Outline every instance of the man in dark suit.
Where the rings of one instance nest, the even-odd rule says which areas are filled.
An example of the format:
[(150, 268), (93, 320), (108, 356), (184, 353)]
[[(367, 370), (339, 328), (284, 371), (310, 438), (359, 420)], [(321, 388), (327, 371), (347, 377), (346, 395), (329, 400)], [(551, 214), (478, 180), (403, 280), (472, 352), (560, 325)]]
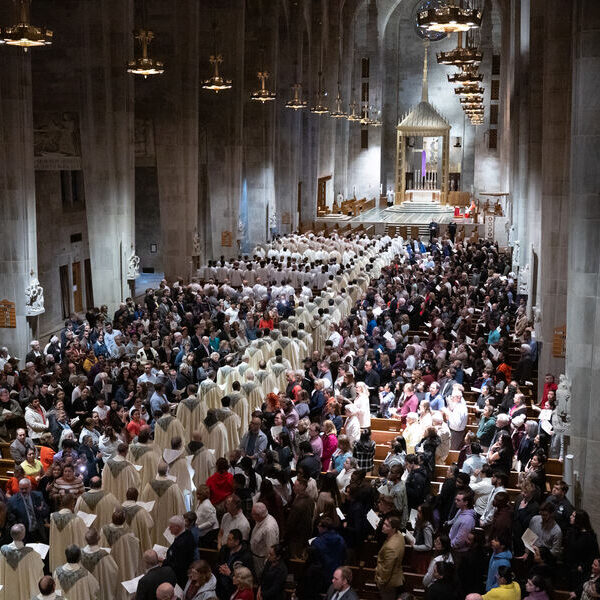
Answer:
[(204, 336), (200, 339), (200, 343), (195, 350), (195, 355), (197, 363), (201, 363), (202, 359), (210, 357), (211, 351), (209, 344), (209, 336)]
[(327, 591), (326, 600), (358, 600), (358, 594), (351, 588), (352, 578), (352, 570), (347, 566), (341, 566), (335, 570), (333, 574), (332, 583)]
[(136, 600), (156, 600), (156, 590), (158, 586), (164, 583), (168, 583), (175, 586), (177, 582), (176, 575), (172, 567), (160, 564), (157, 554), (154, 550), (148, 550), (143, 554), (143, 559), (146, 570), (146, 574), (139, 580), (136, 595)]
[(47, 536), (44, 524), (49, 514), (49, 509), (40, 492), (31, 490), (31, 482), (25, 478), (20, 480), (19, 485), (19, 492), (10, 498), (8, 502), (7, 513), (7, 521), (9, 526), (19, 523), (23, 524), (26, 530), (25, 543), (40, 542), (47, 543)]
[(178, 585), (183, 589), (187, 583), (189, 566), (193, 562), (195, 553), (196, 546), (192, 532), (185, 528), (185, 519), (181, 516), (177, 515), (169, 518), (169, 530), (175, 538), (168, 550), (162, 566), (171, 566), (175, 573)]

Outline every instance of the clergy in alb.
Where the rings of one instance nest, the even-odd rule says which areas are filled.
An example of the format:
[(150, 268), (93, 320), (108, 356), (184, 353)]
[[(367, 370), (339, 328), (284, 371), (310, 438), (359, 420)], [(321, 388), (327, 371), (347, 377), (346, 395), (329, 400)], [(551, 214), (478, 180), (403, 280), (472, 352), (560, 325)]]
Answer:
[(151, 534), (153, 544), (158, 544), (164, 546), (166, 543), (163, 533), (168, 526), (169, 517), (176, 515), (183, 515), (186, 511), (183, 495), (180, 489), (173, 480), (167, 477), (167, 472), (168, 468), (165, 462), (161, 462), (158, 467), (158, 474), (156, 478), (145, 486), (141, 498), (141, 502), (147, 502), (154, 501), (154, 506), (151, 512), (154, 524)]
[(192, 434), (192, 440), (188, 446), (188, 452), (192, 455), (191, 466), (194, 472), (193, 479), (194, 486), (197, 488), (204, 483), (216, 470), (216, 459), (214, 450), (209, 448), (203, 443), (201, 433), (197, 431)]
[(163, 451), (163, 460), (168, 464), (168, 474), (175, 477), (178, 486), (184, 494), (192, 491), (192, 481), (187, 459), (183, 445), (183, 441), (181, 437), (176, 437), (171, 440), (171, 449)]
[(191, 440), (192, 432), (197, 430), (199, 423), (206, 417), (207, 407), (205, 401), (201, 400), (197, 397), (197, 386), (193, 384), (189, 384), (186, 389), (188, 396), (179, 403), (177, 408), (176, 415), (177, 419), (181, 422), (185, 432), (185, 439), (187, 443)]
[(55, 571), (58, 567), (64, 563), (66, 548), (74, 544), (80, 547), (85, 546), (85, 535), (87, 528), (83, 520), (73, 512), (75, 505), (75, 497), (69, 493), (62, 497), (60, 510), (50, 515), (50, 538), (49, 562), (51, 571)]
[(129, 487), (140, 487), (140, 478), (137, 470), (133, 464), (126, 459), (128, 448), (126, 443), (119, 443), (117, 450), (117, 454), (113, 457), (107, 460), (102, 472), (102, 489), (112, 493), (119, 501), (125, 498), (126, 492)]
[(88, 531), (85, 537), (87, 544), (81, 551), (81, 565), (93, 575), (98, 582), (100, 587), (99, 600), (112, 600), (117, 596), (118, 586), (120, 586), (120, 581), (118, 577), (118, 567), (113, 557), (112, 558), (110, 548), (103, 548), (99, 546), (99, 535), (97, 529), (92, 527)]
[(154, 478), (158, 464), (160, 461), (160, 451), (158, 447), (151, 439), (151, 430), (149, 426), (143, 426), (140, 430), (136, 441), (130, 444), (128, 449), (127, 460), (133, 464), (143, 468), (139, 471), (140, 481), (140, 489), (142, 489), (148, 482)]
[[(118, 566), (118, 582), (127, 581), (134, 578), (141, 573), (142, 563), (141, 559), (140, 542), (133, 534), (126, 524), (125, 513), (121, 508), (114, 511), (112, 518), (112, 523), (103, 527), (101, 534), (101, 545), (111, 548), (111, 555)], [(126, 590), (120, 585), (117, 597), (125, 599), (128, 597)]]
[(58, 589), (62, 590), (62, 595), (70, 600), (99, 600), (99, 584), (95, 577), (84, 567), (80, 563), (81, 551), (78, 545), (72, 544), (67, 547), (65, 551), (66, 563), (56, 568), (53, 573)]
[(75, 507), (75, 513), (82, 511), (89, 514), (93, 514), (97, 517), (94, 522), (94, 526), (100, 529), (111, 522), (113, 511), (121, 505), (112, 493), (102, 489), (102, 480), (97, 476), (90, 479), (90, 490), (82, 494), (77, 500)]
[(142, 554), (153, 547), (153, 544), (150, 533), (154, 526), (154, 522), (147, 508), (138, 502), (139, 493), (136, 488), (131, 488), (127, 491), (126, 500), (122, 503), (122, 508), (125, 514), (126, 522), (131, 531), (140, 542)]
[(13, 541), (9, 544), (0, 547), (0, 581), (3, 586), (0, 592), (0, 600), (30, 600), (36, 593), (38, 589), (38, 583), (43, 574), (44, 564), (39, 554), (31, 548), (23, 545), (26, 532), (24, 524), (16, 524), (11, 527), (10, 534)]
[(227, 394), (221, 400), (222, 409), (217, 410), (217, 419), (224, 424), (227, 432), (228, 446), (228, 452), (238, 447), (240, 440), (240, 434), (239, 434), (241, 422), (240, 417), (230, 408), (231, 400)]
[(204, 423), (206, 430), (204, 441), (207, 446), (215, 451), (215, 457), (227, 457), (229, 444), (227, 431), (224, 424), (218, 420), (217, 411), (214, 409), (210, 409), (207, 413)]
[(162, 407), (162, 415), (156, 421), (154, 432), (154, 440), (157, 447), (162, 451), (171, 447), (171, 440), (175, 437), (179, 437), (185, 440), (185, 432), (181, 423), (176, 417), (169, 414), (169, 408), (167, 404)]

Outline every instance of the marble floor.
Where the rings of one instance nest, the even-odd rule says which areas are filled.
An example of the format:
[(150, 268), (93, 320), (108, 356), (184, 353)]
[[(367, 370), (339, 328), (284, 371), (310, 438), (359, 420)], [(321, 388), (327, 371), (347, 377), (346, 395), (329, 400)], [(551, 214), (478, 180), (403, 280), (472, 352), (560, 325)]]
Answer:
[(440, 213), (432, 213), (428, 212), (418, 213), (407, 213), (388, 211), (384, 208), (377, 207), (352, 218), (335, 216), (316, 219), (319, 221), (330, 222), (334, 221), (345, 222), (349, 222), (353, 224), (367, 223), (371, 224), (382, 223), (402, 225), (428, 225), (432, 219), (441, 224), (448, 224), (453, 221), (458, 223), (471, 224), (471, 221), (463, 218), (455, 220), (452, 212)]

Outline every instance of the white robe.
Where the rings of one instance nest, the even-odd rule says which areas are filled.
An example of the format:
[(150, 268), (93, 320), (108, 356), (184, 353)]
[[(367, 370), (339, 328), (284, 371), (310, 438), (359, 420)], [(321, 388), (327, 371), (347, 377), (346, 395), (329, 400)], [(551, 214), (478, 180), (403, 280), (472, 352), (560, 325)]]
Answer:
[(140, 500), (143, 502), (155, 501), (154, 507), (150, 513), (154, 522), (154, 526), (151, 533), (152, 543), (164, 546), (168, 544), (164, 538), (163, 533), (167, 527), (169, 519), (173, 516), (178, 515), (183, 515), (186, 511), (183, 495), (176, 483), (167, 478), (158, 477), (144, 487)]
[[(102, 528), (101, 539), (101, 544), (111, 548), (111, 554), (118, 567), (118, 582), (127, 581), (134, 578), (142, 572), (142, 567), (140, 543), (138, 539), (132, 533), (127, 525), (118, 526), (110, 524)], [(125, 600), (129, 597), (126, 591), (122, 586), (119, 586), (117, 597)]]
[(122, 507), (125, 513), (126, 521), (131, 531), (140, 542), (142, 555), (146, 551), (152, 549), (153, 544), (151, 536), (151, 531), (154, 525), (154, 522), (149, 512), (143, 507), (132, 501), (125, 501)]
[(132, 487), (140, 489), (140, 477), (136, 469), (132, 463), (117, 455), (106, 462), (102, 472), (102, 489), (112, 493), (119, 501), (123, 501), (126, 497), (127, 490)]
[(216, 458), (222, 457), (227, 458), (229, 445), (227, 430), (222, 422), (218, 422), (206, 430), (206, 437), (203, 436), (202, 440), (207, 447), (214, 450)]
[(50, 569), (52, 572), (64, 563), (65, 559), (65, 551), (68, 546), (75, 544), (81, 547), (85, 546), (85, 536), (87, 528), (83, 520), (68, 509), (62, 509), (59, 511), (51, 514), (50, 518), (49, 555), (49, 559)]
[(194, 471), (193, 482), (196, 488), (204, 484), (208, 478), (216, 471), (216, 460), (215, 453), (204, 445), (202, 448), (194, 452), (191, 464)]
[(139, 443), (132, 443), (129, 447), (127, 458), (131, 463), (143, 467), (139, 472), (140, 480), (140, 489), (143, 489), (145, 485), (155, 477), (157, 472), (157, 468), (160, 461), (160, 451), (157, 445), (150, 443), (143, 444)]
[(81, 549), (81, 559), (80, 564), (90, 572), (99, 583), (99, 600), (113, 600), (117, 595), (118, 587), (121, 587), (118, 575), (118, 567), (115, 560), (107, 550), (98, 546), (94, 547), (87, 546)]
[(75, 513), (82, 511), (89, 514), (95, 514), (96, 518), (92, 524), (98, 531), (105, 525), (111, 522), (113, 513), (116, 508), (120, 507), (120, 501), (111, 493), (100, 489), (98, 490), (90, 490), (82, 494), (77, 500), (75, 507)]
[(199, 423), (206, 417), (207, 409), (206, 401), (196, 398), (190, 397), (181, 401), (178, 405), (176, 415), (182, 425), (186, 435), (186, 444), (192, 439), (193, 432), (198, 430)]
[(14, 542), (3, 546), (0, 550), (0, 582), (3, 586), (0, 592), (0, 600), (30, 600), (38, 590), (38, 583), (43, 575), (44, 563), (38, 553), (32, 549)]
[(71, 566), (63, 564), (56, 568), (53, 572), (53, 576), (56, 583), (56, 591), (60, 590), (63, 592), (62, 596), (71, 600), (97, 600), (100, 596), (99, 584), (95, 577), (84, 567), (79, 564), (77, 569), (72, 570), (67, 567)]
[(161, 451), (171, 448), (171, 440), (176, 437), (180, 437), (183, 442), (186, 438), (186, 433), (180, 421), (175, 417), (171, 415), (164, 415), (157, 420), (154, 431), (154, 437), (155, 443)]

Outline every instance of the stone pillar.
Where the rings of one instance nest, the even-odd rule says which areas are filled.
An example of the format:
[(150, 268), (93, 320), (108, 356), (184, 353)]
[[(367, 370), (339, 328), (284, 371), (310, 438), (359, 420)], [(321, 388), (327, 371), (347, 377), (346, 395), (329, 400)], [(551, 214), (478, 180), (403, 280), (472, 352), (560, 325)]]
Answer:
[(0, 300), (5, 299), (16, 303), (16, 328), (0, 328), (0, 345), (8, 346), (10, 354), (21, 358), (20, 366), (24, 367), (28, 344), (37, 333), (37, 317), (25, 317), (25, 291), (30, 281), (31, 272), (38, 278), (37, 265), (35, 185), (33, 155), (32, 89), (30, 55), (19, 48), (4, 48), (2, 74), (0, 81), (0, 213), (2, 217), (2, 234), (0, 238)]
[(166, 65), (166, 71), (155, 84), (160, 87), (161, 101), (155, 102), (154, 98), (146, 98), (152, 103), (154, 116), (157, 172), (160, 203), (162, 252), (165, 277), (171, 281), (190, 278), (191, 272), (191, 260), (194, 234), (198, 229), (198, 112), (199, 70), (198, 66), (199, 16), (200, 4), (195, 0), (181, 0), (172, 4), (161, 22), (154, 25), (158, 37), (162, 30), (163, 46), (169, 42), (173, 45), (167, 55), (172, 58)]
[(552, 341), (554, 328), (562, 326), (566, 323), (568, 237), (570, 204), (569, 197), (571, 112), (571, 58), (572, 30), (571, 11), (564, 10), (565, 4), (560, 0), (536, 0), (543, 28), (542, 67), (542, 82), (543, 92), (541, 96), (542, 142), (540, 151), (541, 165), (541, 203), (539, 268), (536, 303), (541, 309), (541, 322), (535, 322), (537, 340), (542, 342), (542, 351), (539, 358), (540, 390), (545, 372), (564, 373), (565, 360), (552, 356)]
[(133, 117), (133, 75), (126, 73), (126, 63), (133, 55), (133, 0), (109, 0), (81, 7), (83, 51), (82, 62), (82, 78), (81, 139), (89, 244), (93, 284), (97, 303), (109, 304), (109, 314), (129, 292), (127, 281), (127, 269), (129, 258), (134, 252), (134, 140)]
[(589, 512), (596, 530), (600, 525), (600, 430), (595, 419), (598, 415), (597, 382), (600, 365), (600, 247), (600, 172), (597, 167), (598, 148), (600, 144), (600, 134), (595, 124), (600, 121), (599, 82), (597, 75), (600, 70), (600, 4), (595, 0), (575, 0), (574, 5), (574, 35), (573, 56), (570, 201), (569, 205), (570, 215), (568, 267), (567, 330), (567, 374), (572, 382), (571, 410), (572, 414), (570, 453), (575, 457), (575, 470), (578, 474), (583, 496), (583, 508)]

